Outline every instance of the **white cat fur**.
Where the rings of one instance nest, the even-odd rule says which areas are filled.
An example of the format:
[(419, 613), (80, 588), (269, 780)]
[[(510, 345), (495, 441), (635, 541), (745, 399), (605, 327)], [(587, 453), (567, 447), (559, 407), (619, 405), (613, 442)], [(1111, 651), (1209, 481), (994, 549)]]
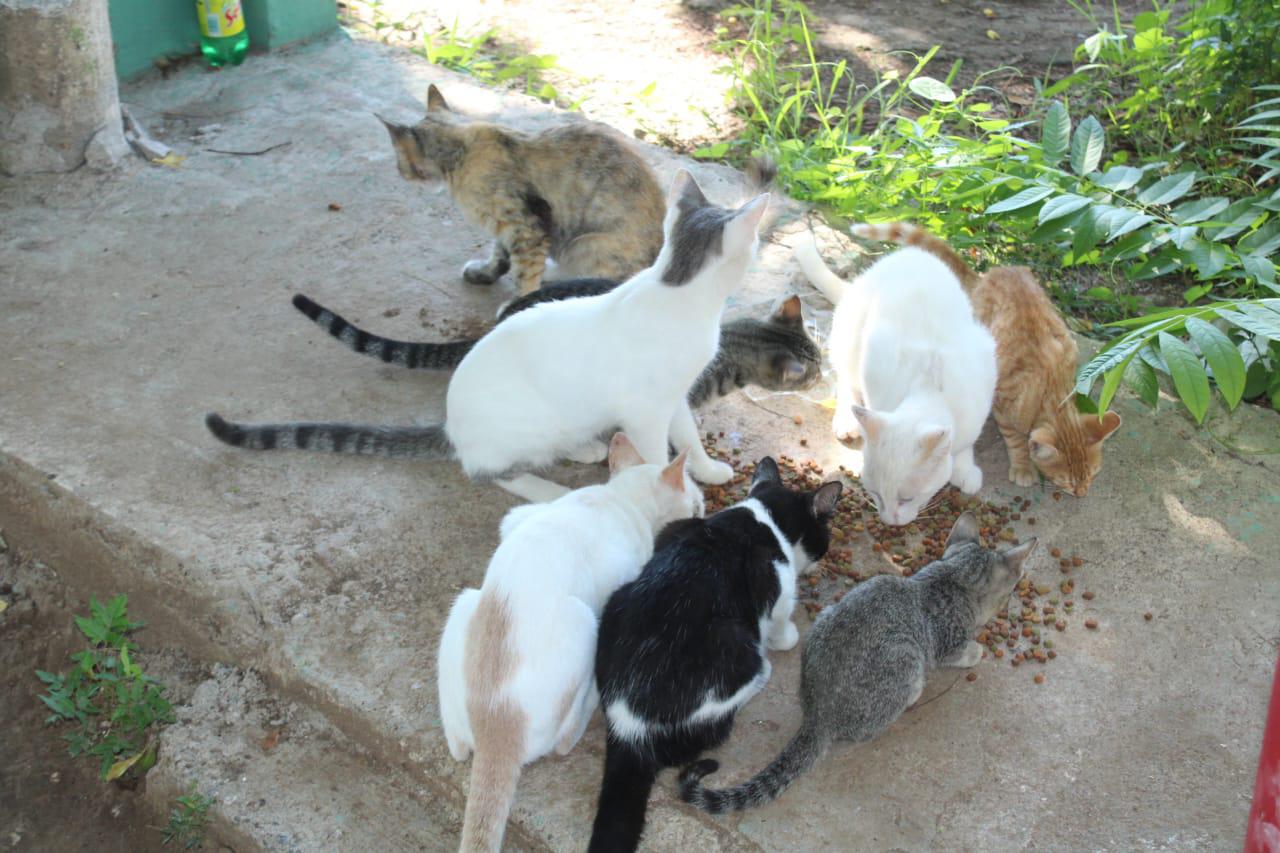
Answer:
[(883, 257), (848, 285), (827, 268), (811, 238), (800, 242), (795, 255), (805, 275), (836, 305), (828, 344), (830, 359), (837, 375), (837, 399), (833, 427), (838, 438), (865, 436), (862, 484), (875, 501), (883, 522), (903, 526), (915, 519), (923, 506), (949, 481), (969, 495), (980, 490), (983, 474), (974, 461), (973, 448), (991, 408), (996, 380), (995, 342), (974, 316), (971, 304), (954, 274), (934, 256), (918, 248), (905, 248)]
[[(501, 542), (488, 566), (482, 588), (464, 590), (455, 601), (441, 639), (438, 661), (439, 706), (449, 751), (460, 762), (476, 751), (461, 847), (465, 850), (499, 850), (521, 766), (553, 751), (565, 755), (580, 738), (598, 702), (594, 666), (598, 617), (612, 591), (635, 578), (652, 553), (655, 535), (666, 522), (703, 513), (702, 495), (684, 471), (684, 453), (667, 467), (646, 464), (623, 434), (617, 435), (609, 452), (612, 475), (608, 483), (578, 489), (550, 503), (522, 505), (508, 512), (500, 527)], [(484, 672), (468, 672), (467, 647), (474, 642), (484, 649), (507, 648), (513, 665), (502, 684), (486, 683)], [(485, 743), (485, 728), (471, 726), (476, 701), (524, 724), (517, 732), (508, 721), (499, 743)], [(476, 637), (485, 627), (472, 621), (485, 598), (502, 602), (508, 618), (504, 637)]]
[[(503, 476), (514, 469), (539, 469), (567, 457), (599, 460), (605, 450), (598, 437), (618, 428), (626, 433), (647, 462), (667, 462), (669, 442), (678, 451), (689, 450), (689, 472), (703, 483), (722, 484), (733, 476), (732, 467), (707, 456), (687, 400), (688, 390), (718, 350), (721, 313), (727, 297), (737, 290), (757, 247), (757, 225), (769, 202), (767, 193), (747, 202), (724, 227), (721, 253), (710, 252), (704, 266), (686, 283), (675, 287), (661, 282), (674, 252), (671, 236), (684, 192), (700, 192), (691, 176), (681, 169), (673, 183), (663, 230), (667, 238), (655, 264), (607, 294), (543, 304), (509, 318), (484, 337), (459, 365), (448, 388), (445, 431), (465, 471), (472, 476)], [(566, 489), (529, 473), (498, 482), (527, 500), (546, 501), (564, 494)]]

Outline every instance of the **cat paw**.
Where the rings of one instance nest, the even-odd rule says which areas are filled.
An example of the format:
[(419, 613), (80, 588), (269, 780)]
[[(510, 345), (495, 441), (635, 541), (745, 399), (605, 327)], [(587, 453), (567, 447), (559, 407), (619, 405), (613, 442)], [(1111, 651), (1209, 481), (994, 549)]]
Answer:
[(771, 631), (768, 641), (769, 649), (776, 651), (788, 651), (795, 647), (799, 639), (798, 629), (793, 621), (788, 620), (780, 631), (776, 630)]
[(975, 464), (966, 468), (956, 467), (950, 482), (957, 487), (962, 493), (971, 495), (977, 493), (981, 488), (983, 481), (983, 473)]
[(691, 466), (691, 472), (695, 479), (705, 484), (712, 485), (722, 485), (732, 479), (735, 473), (733, 468), (728, 463), (707, 459)]
[(467, 760), (471, 754), (471, 749), (459, 740), (452, 738), (447, 738), (448, 747), (452, 757), (457, 761), (461, 762)]
[(1018, 467), (1011, 467), (1009, 473), (1009, 480), (1019, 486), (1025, 487), (1034, 485), (1037, 479), (1034, 469), (1029, 466), (1022, 466)]
[(837, 439), (841, 441), (849, 441), (856, 440), (861, 437), (861, 425), (851, 411), (840, 411), (833, 416), (832, 429)]
[(480, 285), (490, 285), (496, 282), (501, 273), (494, 269), (488, 261), (470, 260), (464, 266), (462, 270), (462, 278), (468, 283)]
[(983, 648), (980, 644), (974, 641), (968, 641), (961, 650), (946, 661), (945, 665), (958, 668), (970, 668), (977, 665), (982, 658)]
[(604, 461), (608, 455), (608, 447), (603, 441), (595, 441), (594, 443), (587, 445), (568, 454), (567, 458), (574, 462), (584, 464), (595, 464)]

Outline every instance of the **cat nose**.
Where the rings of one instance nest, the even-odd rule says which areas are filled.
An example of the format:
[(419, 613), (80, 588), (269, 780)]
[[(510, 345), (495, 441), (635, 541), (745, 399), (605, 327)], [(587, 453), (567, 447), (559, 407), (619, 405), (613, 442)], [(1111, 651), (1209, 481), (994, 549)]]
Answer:
[(1082, 485), (1077, 487), (1074, 491), (1074, 495), (1077, 497), (1083, 497), (1087, 494), (1088, 490), (1088, 485)]

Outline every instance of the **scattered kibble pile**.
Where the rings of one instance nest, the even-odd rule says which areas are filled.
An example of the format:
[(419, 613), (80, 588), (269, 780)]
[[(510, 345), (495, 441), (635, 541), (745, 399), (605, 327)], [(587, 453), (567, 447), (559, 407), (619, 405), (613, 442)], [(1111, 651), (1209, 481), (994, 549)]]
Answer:
[[(968, 509), (978, 517), (984, 547), (1008, 545), (1020, 540), (1010, 522), (1021, 522), (1033, 528), (1037, 518), (1027, 515), (1032, 502), (1016, 496), (1005, 506), (962, 495), (951, 486), (944, 490), (915, 522), (899, 528), (881, 524), (873, 506), (848, 469), (825, 472), (814, 462), (781, 455), (775, 457), (784, 481), (793, 488), (816, 489), (824, 480), (839, 479), (847, 485), (832, 524), (832, 544), (824, 558), (799, 580), (798, 602), (813, 617), (840, 598), (852, 587), (876, 574), (891, 572), (908, 576), (941, 557), (947, 537), (958, 516)], [(1013, 668), (1025, 663), (1045, 665), (1059, 656), (1053, 637), (1069, 628), (1078, 612), (1074, 571), (1086, 564), (1082, 557), (1053, 548), (1048, 550), (1063, 576), (1057, 585), (1021, 578), (1007, 607), (981, 629), (976, 638), (987, 649), (985, 657), (1008, 661)], [(755, 463), (743, 461), (737, 448), (726, 450), (719, 446), (725, 434), (707, 433), (708, 452), (734, 466), (738, 473), (729, 483), (704, 489), (708, 515), (746, 498)], [(1090, 602), (1096, 597), (1092, 591), (1082, 590), (1078, 597)], [(1095, 618), (1084, 619), (1084, 626), (1092, 631), (1099, 626)], [(1037, 672), (1032, 680), (1039, 685), (1045, 682), (1044, 672)], [(870, 553), (860, 547), (855, 566), (854, 549), (869, 542)], [(978, 674), (970, 672), (966, 679), (974, 681)]]

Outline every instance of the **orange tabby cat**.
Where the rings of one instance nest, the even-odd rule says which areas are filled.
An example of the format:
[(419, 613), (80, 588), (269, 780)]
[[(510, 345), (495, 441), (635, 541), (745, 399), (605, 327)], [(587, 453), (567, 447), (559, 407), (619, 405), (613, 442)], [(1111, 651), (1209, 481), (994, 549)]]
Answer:
[(1076, 496), (1084, 496), (1102, 464), (1102, 442), (1122, 424), (1120, 414), (1109, 410), (1100, 418), (1079, 413), (1073, 401), (1078, 352), (1074, 339), (1032, 272), (1025, 267), (996, 267), (979, 276), (948, 244), (926, 231), (906, 223), (855, 226), (852, 232), (861, 237), (915, 246), (936, 255), (957, 275), (970, 297), (977, 319), (988, 327), (997, 344), (998, 379), (992, 414), (1006, 444), (1010, 463), (1009, 479), (1019, 486), (1034, 484), (1037, 470), (1057, 487)]

